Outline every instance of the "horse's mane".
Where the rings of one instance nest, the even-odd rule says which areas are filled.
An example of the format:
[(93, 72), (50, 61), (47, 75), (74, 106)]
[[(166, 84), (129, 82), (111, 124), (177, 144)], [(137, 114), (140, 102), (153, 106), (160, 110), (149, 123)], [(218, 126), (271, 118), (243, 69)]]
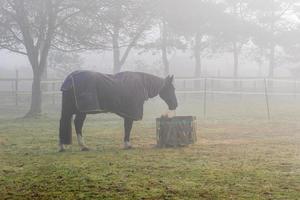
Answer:
[(144, 86), (148, 94), (148, 97), (151, 98), (152, 98), (158, 95), (161, 90), (164, 86), (164, 79), (160, 77), (150, 74), (145, 73), (141, 73), (143, 77), (143, 80)]
[(160, 77), (150, 74), (142, 72), (124, 71), (113, 75), (109, 75), (109, 76), (113, 76), (114, 78), (118, 79), (118, 77), (122, 77), (121, 79), (125, 80), (128, 79), (136, 80), (136, 83), (133, 84), (139, 87), (144, 87), (140, 89), (144, 89), (143, 94), (145, 91), (146, 98), (152, 98), (158, 95), (164, 85), (164, 79)]

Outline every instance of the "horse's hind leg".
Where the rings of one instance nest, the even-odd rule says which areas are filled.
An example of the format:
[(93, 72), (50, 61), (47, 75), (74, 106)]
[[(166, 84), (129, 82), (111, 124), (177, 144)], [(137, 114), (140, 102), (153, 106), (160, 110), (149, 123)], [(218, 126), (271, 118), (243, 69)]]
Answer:
[(77, 136), (78, 143), (81, 148), (82, 151), (87, 151), (90, 149), (85, 145), (82, 134), (82, 129), (84, 121), (85, 121), (86, 115), (85, 113), (77, 113), (75, 118), (74, 120), (75, 128)]
[(133, 123), (133, 120), (132, 120), (128, 118), (124, 118), (124, 128), (125, 132), (124, 141), (124, 147), (125, 149), (129, 149), (133, 147), (131, 145), (130, 142), (130, 135)]
[(61, 152), (65, 150), (64, 144), (65, 145), (67, 145), (72, 143), (72, 128), (71, 124), (72, 118), (72, 114), (69, 114), (67, 113), (63, 115), (62, 116), (60, 120), (59, 140), (59, 147)]

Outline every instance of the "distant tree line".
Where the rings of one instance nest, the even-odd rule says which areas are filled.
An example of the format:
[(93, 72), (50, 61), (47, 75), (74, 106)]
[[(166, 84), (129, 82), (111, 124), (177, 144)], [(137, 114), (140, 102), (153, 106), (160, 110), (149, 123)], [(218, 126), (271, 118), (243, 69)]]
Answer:
[(31, 106), (27, 116), (34, 116), (41, 113), (41, 79), (47, 67), (51, 67), (63, 71), (63, 66), (55, 66), (54, 62), (63, 60), (76, 61), (74, 53), (87, 50), (104, 51), (112, 51), (113, 73), (119, 72), (123, 67), (128, 57), (133, 49), (138, 49), (142, 52), (154, 51), (160, 54), (164, 70), (164, 74), (168, 74), (170, 69), (169, 56), (172, 51), (183, 50), (191, 52), (195, 65), (194, 77), (200, 77), (202, 73), (202, 60), (204, 56), (228, 52), (232, 54), (233, 66), (233, 76), (238, 77), (240, 56), (244, 54), (261, 66), (264, 62), (269, 62), (269, 77), (273, 77), (275, 68), (282, 62), (299, 62), (300, 54), (300, 6), (297, 0), (85, 0), (0, 0), (0, 48), (27, 56), (32, 69), (33, 77)]

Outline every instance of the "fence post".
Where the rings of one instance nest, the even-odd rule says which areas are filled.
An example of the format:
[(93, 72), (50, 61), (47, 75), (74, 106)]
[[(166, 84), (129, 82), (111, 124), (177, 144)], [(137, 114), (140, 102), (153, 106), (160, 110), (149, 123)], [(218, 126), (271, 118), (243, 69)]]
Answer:
[(268, 86), (267, 88), (268, 83), (266, 78), (264, 79), (265, 91), (265, 97), (267, 110), (268, 118), (269, 121), (270, 119), (270, 110), (269, 103), (268, 90)]
[(15, 86), (15, 103), (17, 107), (18, 105), (18, 91), (19, 87), (18, 89), (19, 79), (19, 72), (17, 69), (16, 71)]
[(207, 109), (206, 111), (207, 108), (207, 104), (206, 106), (207, 102), (206, 104), (207, 98), (207, 78), (205, 78), (204, 81), (204, 89), (203, 104), (203, 109), (204, 119), (206, 119)]
[(186, 102), (186, 80), (183, 81), (183, 86), (185, 93), (183, 95), (184, 102)]

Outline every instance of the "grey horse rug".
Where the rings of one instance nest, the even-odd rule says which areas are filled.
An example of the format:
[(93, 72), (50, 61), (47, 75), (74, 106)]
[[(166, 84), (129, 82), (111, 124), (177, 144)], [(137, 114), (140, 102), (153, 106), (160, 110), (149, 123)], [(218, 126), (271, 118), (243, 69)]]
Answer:
[(121, 72), (113, 75), (109, 74), (104, 74), (97, 72), (83, 70), (81, 71), (75, 71), (68, 76), (62, 84), (61, 91), (73, 90), (74, 92), (76, 107), (80, 112), (89, 113), (93, 113), (110, 112), (115, 113), (122, 117), (134, 120), (141, 120), (143, 116), (143, 106), (145, 101), (150, 98), (157, 96), (164, 85), (164, 79), (148, 74), (140, 72)]

